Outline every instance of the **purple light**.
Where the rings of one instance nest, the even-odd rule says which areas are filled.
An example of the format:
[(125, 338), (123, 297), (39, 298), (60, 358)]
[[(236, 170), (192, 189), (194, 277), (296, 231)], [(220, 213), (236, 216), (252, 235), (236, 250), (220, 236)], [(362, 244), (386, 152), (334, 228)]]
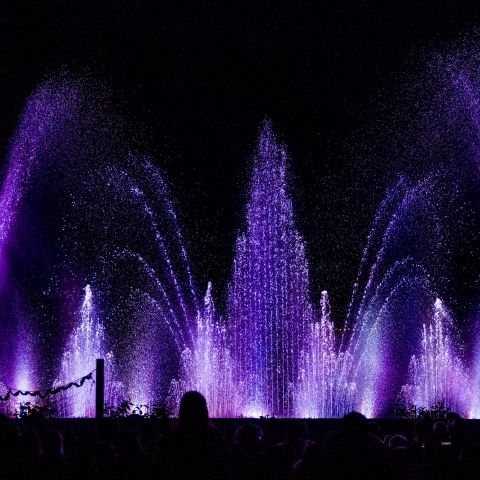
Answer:
[[(10, 152), (8, 168), (0, 196), (0, 293), (14, 305), (15, 323), (1, 325), (0, 354), (2, 372), (0, 396), (7, 386), (33, 390), (45, 381), (58, 386), (82, 377), (94, 368), (96, 358), (105, 358), (108, 404), (115, 405), (125, 398), (143, 406), (158, 401), (176, 406), (185, 390), (197, 390), (205, 395), (212, 416), (338, 417), (354, 409), (370, 416), (389, 415), (396, 398), (426, 409), (439, 402), (473, 418), (480, 415), (476, 392), (480, 383), (478, 344), (469, 364), (454, 326), (453, 315), (437, 296), (436, 269), (446, 242), (438, 197), (440, 175), (432, 174), (412, 185), (403, 177), (387, 193), (373, 221), (344, 322), (333, 322), (327, 291), (322, 291), (319, 305), (310, 298), (310, 277), (304, 239), (297, 229), (288, 181), (287, 154), (267, 120), (262, 126), (254, 154), (252, 175), (243, 228), (238, 235), (224, 314), (215, 309), (213, 286), (209, 281), (202, 305), (192, 274), (184, 240), (166, 182), (151, 161), (123, 150), (109, 156), (113, 135), (88, 144), (92, 130), (77, 128), (83, 103), (80, 82), (62, 81), (45, 83), (30, 100)], [(61, 296), (55, 319), (60, 346), (47, 351), (38, 347), (37, 336), (48, 338), (49, 332), (41, 331), (11, 277), (9, 251), (27, 192), (51, 174), (66, 191), (73, 213), (58, 212), (69, 236), (86, 229), (86, 247), (67, 237), (73, 246), (52, 270), (50, 282), (41, 295)], [(58, 397), (59, 414), (63, 416), (93, 416), (93, 391), (87, 387), (78, 390), (75, 395)], [(81, 155), (86, 144), (92, 151), (71, 177), (59, 175), (66, 157)], [(472, 108), (477, 106), (470, 84), (460, 74), (457, 79)], [(44, 373), (41, 366), (45, 356), (54, 364), (53, 372)], [(79, 291), (86, 278), (91, 278), (96, 290), (87, 285), (82, 300)], [(92, 269), (87, 276), (82, 269), (93, 251)]]

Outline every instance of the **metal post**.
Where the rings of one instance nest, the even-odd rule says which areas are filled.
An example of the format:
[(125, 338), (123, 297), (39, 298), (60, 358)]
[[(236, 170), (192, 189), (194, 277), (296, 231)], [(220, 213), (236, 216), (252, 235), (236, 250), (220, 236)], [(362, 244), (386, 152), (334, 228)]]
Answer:
[(104, 416), (104, 389), (105, 385), (104, 370), (104, 359), (97, 359), (96, 362), (96, 419), (102, 419)]

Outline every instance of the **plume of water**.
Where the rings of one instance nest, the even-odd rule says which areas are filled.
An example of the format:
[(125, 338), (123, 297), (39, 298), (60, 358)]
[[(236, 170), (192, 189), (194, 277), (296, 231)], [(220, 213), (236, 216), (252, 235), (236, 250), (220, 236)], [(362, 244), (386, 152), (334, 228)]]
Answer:
[[(92, 370), (97, 357), (106, 358), (108, 402), (114, 404), (119, 391), (138, 404), (165, 397), (167, 389), (176, 403), (186, 389), (197, 389), (206, 396), (213, 416), (338, 416), (355, 407), (370, 416), (385, 414), (401, 386), (405, 401), (428, 407), (438, 400), (476, 416), (480, 410), (472, 392), (480, 382), (476, 358), (471, 382), (452, 331), (450, 314), (438, 299), (433, 313), (429, 312), (434, 293), (443, 294), (439, 284), (447, 264), (443, 255), (448, 230), (442, 205), (451, 205), (436, 172), (411, 186), (403, 177), (387, 194), (376, 216), (364, 251), (341, 337), (337, 339), (326, 292), (322, 293), (320, 309), (313, 308), (309, 296), (309, 273), (304, 240), (297, 230), (287, 180), (287, 154), (266, 121), (262, 128), (255, 153), (244, 227), (238, 237), (224, 319), (215, 312), (210, 283), (202, 306), (199, 302), (185, 244), (165, 180), (150, 160), (138, 157), (121, 144), (112, 125), (102, 113), (97, 115), (80, 82), (62, 79), (45, 83), (31, 99), (11, 148), (5, 178), (0, 194), (0, 292), (2, 296), (2, 319), (0, 341), (0, 365), (5, 385), (32, 389), (40, 372), (58, 385), (78, 378)], [(60, 222), (57, 217), (41, 222), (46, 241), (38, 241), (31, 250), (44, 256), (54, 239), (52, 258), (61, 258), (61, 268), (46, 260), (48, 286), (39, 278), (35, 293), (17, 288), (16, 282), (24, 281), (17, 263), (28, 263), (29, 256), (9, 240), (38, 231), (29, 229), (29, 205), (23, 209), (23, 202), (36, 203), (26, 193), (35, 191), (49, 207), (53, 199), (65, 207)], [(43, 333), (56, 324), (64, 305), (56, 298), (70, 295), (69, 273), (80, 269), (94, 275), (102, 293), (102, 323), (96, 314), (91, 288), (87, 285), (78, 321), (69, 337), (58, 369), (59, 345), (53, 345)], [(477, 75), (467, 75), (460, 64), (447, 70), (455, 85), (445, 108), (453, 117), (471, 112), (472, 131), (478, 136)], [(93, 413), (93, 398), (84, 386), (72, 402), (64, 402), (63, 416), (87, 416)], [(477, 152), (478, 141), (466, 140), (454, 152)], [(438, 135), (436, 141), (450, 145), (450, 135)], [(35, 317), (37, 303), (47, 313)], [(451, 100), (459, 96), (463, 100), (460, 108)], [(60, 328), (50, 336), (58, 341)], [(454, 129), (456, 121), (443, 123)], [(24, 213), (27, 221), (16, 221)]]
[(234, 366), (234, 377), (244, 394), (245, 415), (256, 414), (283, 416), (292, 415), (294, 408), (293, 389), (298, 377), (300, 353), (308, 326), (312, 319), (312, 309), (309, 301), (308, 284), (308, 267), (306, 259), (304, 241), (295, 227), (292, 203), (287, 191), (286, 168), (287, 157), (284, 147), (279, 144), (269, 122), (265, 122), (260, 135), (254, 159), (250, 198), (246, 211), (246, 230), (238, 237), (232, 279), (228, 293), (228, 323)]
[(206, 398), (210, 415), (214, 417), (231, 417), (236, 415), (239, 410), (241, 398), (237, 391), (237, 386), (233, 379), (233, 367), (230, 352), (227, 343), (225, 327), (219, 322), (216, 316), (214, 303), (212, 295), (212, 286), (209, 281), (204, 301), (204, 308), (197, 320), (197, 327), (193, 349), (187, 348), (182, 352), (181, 361), (181, 378), (172, 380), (170, 400), (174, 410), (178, 407), (182, 394), (189, 390), (195, 390), (201, 392)]
[(473, 335), (474, 339), (473, 346), (471, 372), (471, 389), (472, 395), (468, 413), (468, 417), (477, 419), (480, 418), (480, 395), (477, 394), (480, 392), (480, 346), (479, 342), (480, 338), (480, 331), (479, 333), (480, 323), (477, 315), (476, 321), (474, 326), (476, 330)]
[(347, 376), (352, 369), (352, 358), (348, 351), (344, 352), (340, 351), (336, 344), (334, 324), (330, 317), (330, 306), (327, 292), (323, 291), (321, 295), (320, 314), (320, 320), (310, 324), (305, 336), (305, 346), (300, 355), (299, 366), (299, 377), (295, 393), (295, 416), (302, 418), (332, 418), (341, 416), (354, 408), (356, 397), (356, 384)]
[[(134, 342), (123, 340), (125, 350), (122, 356), (127, 374), (125, 380), (128, 387), (129, 398), (136, 403), (148, 403), (153, 398), (165, 400), (172, 377), (178, 372), (177, 365), (186, 359), (188, 351), (193, 351), (196, 339), (195, 319), (202, 317), (203, 311), (198, 305), (196, 290), (183, 237), (165, 180), (159, 171), (147, 160), (143, 159), (125, 171), (110, 167), (111, 171), (126, 194), (132, 210), (141, 214), (141, 222), (135, 216), (132, 226), (143, 233), (146, 238), (142, 245), (136, 243), (116, 251), (115, 257), (128, 268), (127, 274), (131, 276), (133, 271), (138, 280), (129, 295), (132, 321), (128, 319)], [(146, 360), (145, 349), (157, 353)]]
[(81, 102), (78, 82), (64, 82), (60, 79), (52, 78), (42, 83), (30, 97), (26, 103), (16, 132), (9, 145), (6, 167), (0, 192), (0, 293), (2, 297), (2, 321), (0, 325), (0, 366), (3, 381), (18, 388), (30, 388), (36, 384), (45, 365), (39, 365), (37, 355), (39, 333), (31, 311), (26, 314), (23, 310), (22, 285), (14, 284), (16, 269), (12, 266), (11, 261), (17, 247), (16, 230), (19, 226), (19, 215), (24, 197), (31, 188), (33, 182), (42, 172), (42, 163), (48, 150), (53, 150), (63, 137), (63, 133), (69, 128)]
[[(54, 386), (65, 384), (82, 377), (95, 369), (96, 359), (101, 358), (105, 360), (106, 390), (105, 395), (107, 404), (116, 405), (121, 396), (121, 384), (117, 383), (113, 354), (106, 349), (105, 332), (103, 326), (97, 317), (94, 306), (91, 286), (87, 284), (84, 290), (85, 292), (82, 304), (79, 313), (79, 322), (72, 332), (67, 343), (62, 359), (60, 372)], [(60, 404), (62, 410), (60, 414), (67, 417), (91, 417), (95, 415), (95, 396), (94, 391), (88, 383), (72, 393), (68, 391), (66, 400)]]
[(456, 350), (453, 332), (453, 324), (451, 316), (441, 300), (437, 298), (434, 303), (433, 314), (430, 322), (422, 326), (420, 350), (418, 354), (411, 357), (409, 372), (409, 382), (402, 387), (401, 395), (407, 405), (413, 405), (424, 408), (430, 408), (441, 403), (446, 407), (460, 413), (465, 414), (471, 398), (468, 371), (462, 359)]
[[(357, 386), (357, 409), (368, 416), (390, 415), (398, 391), (404, 383), (411, 354), (414, 350), (416, 341), (415, 331), (422, 322), (440, 274), (440, 267), (446, 254), (444, 222), (441, 213), (443, 206), (436, 195), (437, 187), (443, 181), (440, 175), (431, 175), (410, 186), (402, 179), (388, 192), (377, 213), (362, 258), (347, 319), (346, 327), (350, 327), (350, 336), (344, 335), (343, 350), (355, 358), (351, 365), (353, 369), (348, 376)], [(401, 344), (397, 341), (399, 337), (403, 338)]]

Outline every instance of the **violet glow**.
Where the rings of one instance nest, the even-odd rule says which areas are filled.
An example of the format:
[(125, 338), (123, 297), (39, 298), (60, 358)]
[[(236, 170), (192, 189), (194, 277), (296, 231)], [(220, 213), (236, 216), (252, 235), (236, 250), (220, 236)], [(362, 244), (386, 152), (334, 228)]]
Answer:
[[(183, 391), (194, 389), (204, 394), (213, 417), (259, 416), (296, 417), (337, 417), (356, 409), (370, 417), (390, 414), (396, 398), (426, 408), (440, 401), (466, 415), (478, 417), (479, 362), (476, 355), (471, 365), (465, 360), (451, 313), (437, 295), (431, 265), (438, 260), (434, 254), (446, 243), (437, 198), (434, 194), (441, 179), (435, 173), (411, 185), (403, 177), (388, 191), (375, 216), (362, 257), (346, 320), (334, 322), (327, 291), (322, 292), (319, 304), (310, 297), (310, 277), (304, 239), (297, 228), (289, 189), (287, 153), (267, 121), (262, 126), (255, 151), (244, 225), (238, 236), (224, 315), (215, 310), (213, 286), (209, 282), (203, 303), (196, 287), (181, 229), (164, 178), (149, 160), (121, 150), (116, 158), (109, 157), (111, 139), (95, 139), (92, 156), (80, 163), (71, 178), (60, 177), (58, 163), (82, 154), (95, 122), (71, 132), (81, 119), (82, 91), (73, 81), (45, 83), (27, 106), (16, 140), (12, 144), (9, 164), (0, 198), (0, 257), (2, 272), (0, 291), (6, 296), (16, 290), (10, 285), (8, 247), (14, 235), (25, 193), (54, 171), (73, 209), (63, 218), (62, 243), (72, 248), (41, 295), (60, 303), (55, 320), (62, 328), (61, 347), (46, 350), (35, 338), (44, 334), (20, 300), (10, 309), (18, 315), (12, 326), (3, 321), (0, 350), (2, 391), (6, 386), (34, 390), (42, 381), (59, 386), (81, 377), (93, 369), (96, 357), (106, 359), (106, 401), (112, 406), (127, 398), (137, 405), (168, 401), (175, 410)], [(71, 395), (58, 399), (60, 416), (93, 416), (93, 393), (88, 385)], [(88, 233), (85, 245), (70, 239), (84, 230)], [(46, 356), (53, 366), (48, 374), (40, 366)], [(91, 261), (84, 278), (75, 272)]]
[[(113, 354), (106, 349), (105, 329), (97, 317), (93, 301), (93, 293), (90, 285), (86, 285), (84, 297), (79, 313), (79, 322), (72, 332), (67, 342), (65, 351), (62, 356), (59, 376), (54, 383), (54, 386), (63, 385), (80, 378), (89, 373), (88, 368), (95, 365), (96, 359), (101, 358), (105, 359), (105, 373), (109, 379), (106, 389), (106, 400), (108, 404), (113, 405), (117, 404), (124, 394), (121, 383), (116, 380), (115, 360)], [(61, 410), (59, 414), (64, 417), (95, 417), (95, 394), (94, 389), (87, 385), (87, 387), (66, 393), (67, 397), (59, 405)]]

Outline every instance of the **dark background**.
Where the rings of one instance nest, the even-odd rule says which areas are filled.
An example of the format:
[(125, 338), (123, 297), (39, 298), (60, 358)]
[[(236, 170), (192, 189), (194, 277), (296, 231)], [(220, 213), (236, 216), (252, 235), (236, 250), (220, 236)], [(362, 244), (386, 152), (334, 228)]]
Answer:
[(186, 234), (196, 276), (202, 289), (212, 278), (221, 297), (230, 276), (236, 232), (241, 226), (248, 182), (249, 160), (262, 117), (269, 116), (291, 154), (294, 201), (300, 230), (305, 236), (311, 267), (314, 298), (323, 289), (329, 289), (337, 318), (346, 307), (372, 218), (385, 190), (397, 173), (413, 168), (408, 163), (369, 155), (368, 143), (398, 91), (425, 53), (473, 31), (479, 20), (477, 2), (445, 1), (284, 1), (198, 2), (147, 0), (125, 2), (94, 0), (29, 1), (4, 4), (0, 19), (0, 142), (4, 158), (25, 100), (38, 82), (62, 68), (90, 75), (108, 85), (118, 109), (140, 133), (142, 149), (155, 155), (159, 165), (166, 171)]

